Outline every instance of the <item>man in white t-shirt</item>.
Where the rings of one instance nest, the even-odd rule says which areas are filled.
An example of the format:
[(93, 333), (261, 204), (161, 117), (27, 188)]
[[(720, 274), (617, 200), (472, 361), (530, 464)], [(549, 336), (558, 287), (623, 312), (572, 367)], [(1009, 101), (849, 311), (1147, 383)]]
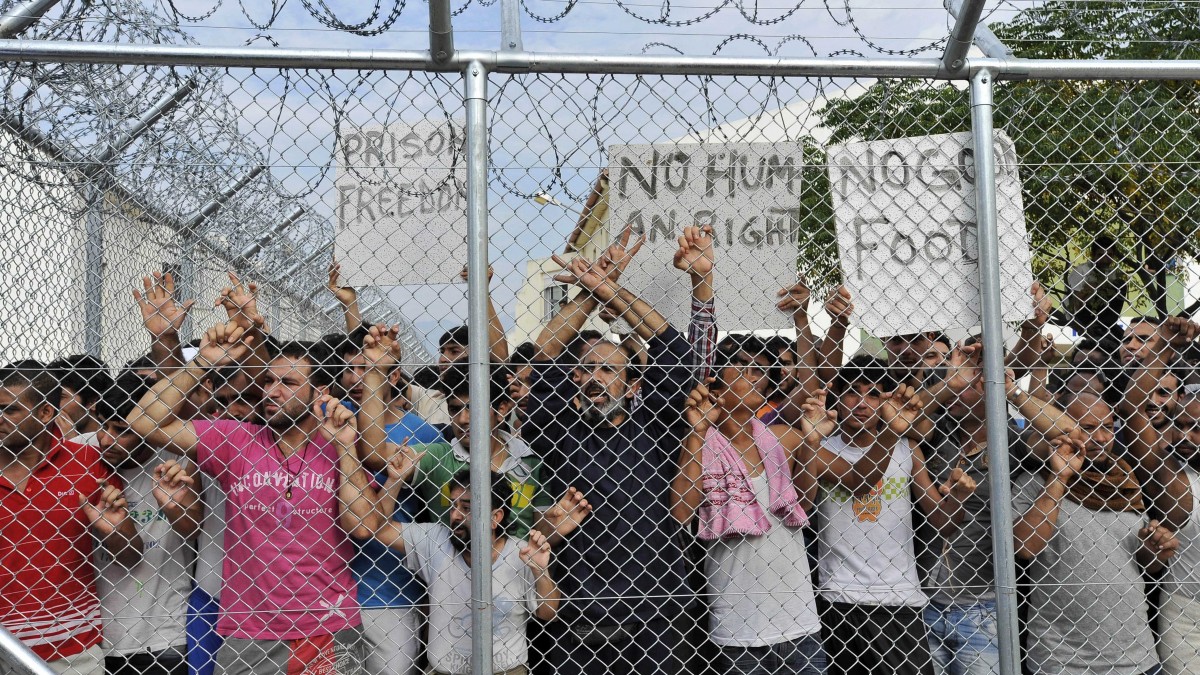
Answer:
[[(399, 523), (390, 518), (396, 495), (411, 475), (420, 456), (403, 447), (389, 463), (389, 481), (381, 501), (376, 539), (406, 553), (405, 564), (427, 583), (430, 608), (427, 653), (431, 672), (446, 675), (466, 675), (471, 672), (471, 566), (470, 531), (472, 512), (469, 469), (454, 475), (448, 487), (450, 500), (449, 527), (439, 523)], [(491, 548), (493, 608), (493, 672), (508, 675), (526, 675), (529, 650), (525, 632), (530, 613), (545, 622), (555, 617), (562, 596), (549, 572), (550, 546), (540, 531), (530, 531), (528, 542), (506, 537), (505, 528), (513, 492), (508, 479), (493, 472), (491, 502), (494, 507), (489, 516), (494, 541)], [(573, 493), (574, 517), (565, 519), (558, 532), (565, 535), (575, 528), (590, 508), (578, 493)]]
[(185, 610), (192, 583), (191, 568), (196, 554), (190, 541), (198, 532), (203, 509), (191, 475), (195, 467), (154, 450), (129, 429), (126, 418), (149, 387), (141, 377), (131, 374), (120, 377), (95, 405), (95, 414), (101, 425), (95, 440), (104, 461), (123, 481), (130, 514), (146, 547), (139, 563), (129, 568), (101, 549), (96, 551), (97, 585), (101, 611), (106, 674), (111, 675), (185, 675), (187, 667), (185, 656)]
[(812, 449), (799, 470), (811, 472), (819, 483), (818, 563), (821, 593), (831, 604), (823, 619), (825, 648), (830, 657), (830, 675), (868, 675), (879, 672), (913, 675), (933, 675), (927, 629), (921, 613), (928, 600), (921, 587), (914, 550), (913, 501), (917, 502), (932, 524), (944, 535), (951, 533), (963, 516), (963, 502), (976, 489), (973, 479), (957, 468), (944, 485), (936, 486), (925, 469), (923, 453), (904, 437), (922, 413), (920, 397), (908, 386), (893, 388), (886, 362), (861, 355), (839, 369), (828, 391), (833, 400), (828, 412), (822, 395), (809, 400), (803, 427)]

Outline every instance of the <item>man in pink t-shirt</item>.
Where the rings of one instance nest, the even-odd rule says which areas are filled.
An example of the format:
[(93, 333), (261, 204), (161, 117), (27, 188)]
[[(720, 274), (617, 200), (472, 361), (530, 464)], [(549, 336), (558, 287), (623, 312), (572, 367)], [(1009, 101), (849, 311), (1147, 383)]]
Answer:
[(205, 371), (218, 363), (241, 362), (250, 351), (242, 330), (233, 322), (209, 329), (194, 360), (156, 385), (130, 418), (130, 427), (152, 444), (190, 457), (227, 492), (224, 576), (217, 633), (226, 638), (216, 657), (218, 675), (285, 673), (357, 674), (361, 669), (360, 618), (348, 562), (354, 550), (347, 535), (370, 536), (351, 506), (359, 495), (352, 484), (340, 479), (338, 447), (353, 447), (358, 438), (352, 414), (327, 395), (332, 378), (324, 345), (296, 342), (280, 344), (258, 377), (264, 393), (260, 411), (265, 426), (225, 420), (181, 420), (178, 415), (191, 391), (202, 381)]

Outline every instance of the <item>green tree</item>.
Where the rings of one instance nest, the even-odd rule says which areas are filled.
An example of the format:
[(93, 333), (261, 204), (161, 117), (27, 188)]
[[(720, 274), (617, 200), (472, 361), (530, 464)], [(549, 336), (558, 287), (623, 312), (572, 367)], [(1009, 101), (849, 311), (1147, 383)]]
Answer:
[[(1200, 246), (1196, 210), (1200, 179), (1195, 162), (1200, 152), (1200, 121), (1196, 81), (998, 81), (995, 86), (995, 125), (1013, 138), (1022, 164), (1023, 197), (1036, 277), (1053, 287), (1099, 232), (1109, 232), (1120, 242), (1125, 266), (1143, 282), (1157, 312), (1166, 313), (1167, 260), (1194, 259)], [(1151, 1), (1134, 3), (1054, 0), (1023, 12), (1009, 22), (991, 28), (1019, 57), (1045, 59), (1200, 59), (1200, 14), (1177, 3)], [(914, 80), (879, 80), (858, 97), (833, 100), (821, 110), (823, 125), (832, 133), (829, 144), (968, 131), (970, 127), (969, 95), (961, 83)]]

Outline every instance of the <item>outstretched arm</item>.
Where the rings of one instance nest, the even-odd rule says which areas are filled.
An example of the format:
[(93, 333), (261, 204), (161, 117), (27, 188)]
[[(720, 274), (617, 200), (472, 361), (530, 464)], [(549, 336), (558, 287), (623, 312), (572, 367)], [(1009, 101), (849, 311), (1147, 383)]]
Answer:
[(976, 489), (976, 482), (960, 467), (955, 467), (951, 472), (946, 483), (937, 486), (926, 469), (924, 456), (919, 447), (913, 446), (913, 493), (920, 507), (942, 537), (948, 539), (956, 533), (965, 516), (964, 504), (966, 500)]
[(253, 337), (244, 337), (244, 329), (231, 322), (215, 326), (207, 331), (197, 355), (189, 364), (159, 381), (143, 398), (129, 416), (128, 422), (132, 430), (154, 447), (163, 448), (196, 461), (198, 439), (193, 424), (178, 417), (188, 396), (200, 382), (206, 370), (224, 362), (237, 362), (249, 352)]
[(89, 522), (96, 537), (104, 548), (110, 553), (117, 562), (126, 567), (132, 567), (138, 564), (142, 558), (144, 544), (136, 523), (128, 512), (128, 503), (121, 489), (115, 486), (101, 482), (99, 499), (94, 503), (84, 494), (78, 493), (80, 507)]
[(703, 450), (705, 435), (719, 417), (718, 400), (705, 385), (697, 385), (690, 394), (685, 405), (684, 417), (689, 429), (684, 437), (678, 463), (678, 469), (671, 488), (670, 500), (672, 516), (681, 524), (687, 526), (704, 500), (702, 481), (703, 465)]
[(185, 540), (190, 540), (199, 533), (204, 513), (204, 505), (199, 495), (198, 476), (189, 474), (189, 465), (175, 460), (168, 460), (154, 469), (156, 484), (153, 490), (153, 495), (166, 519), (173, 529)]
[(530, 530), (528, 543), (519, 552), (519, 557), (530, 569), (534, 578), (534, 593), (536, 601), (535, 616), (540, 620), (549, 621), (555, 618), (561, 601), (561, 594), (549, 571), (551, 556), (551, 545), (543, 534), (536, 530)]
[(403, 536), (403, 525), (392, 518), (400, 492), (408, 487), (408, 482), (415, 472), (425, 452), (415, 452), (405, 443), (392, 455), (387, 465), (387, 484), (377, 492), (377, 500), (374, 506), (376, 513), (372, 521), (375, 525), (374, 538), (383, 544), (400, 551), (405, 551), (405, 542)]
[(709, 376), (716, 348), (716, 331), (714, 297), (714, 281), (715, 257), (710, 226), (700, 227), (685, 227), (682, 236), (678, 238), (679, 247), (674, 255), (673, 263), (675, 268), (687, 273), (691, 282), (692, 294), (691, 315), (688, 328), (688, 340), (694, 351), (696, 364), (699, 368), (698, 377), (702, 382)]
[(791, 287), (782, 289), (776, 294), (781, 297), (776, 306), (780, 311), (791, 315), (797, 334), (797, 342), (796, 346), (798, 358), (796, 365), (798, 382), (780, 408), (779, 419), (795, 424), (803, 415), (802, 408), (809, 398), (820, 388), (817, 375), (819, 362), (819, 350), (808, 320), (808, 306), (810, 298), (810, 292), (805, 282), (801, 281)]
[(335, 261), (331, 263), (329, 270), (329, 277), (327, 286), (342, 306), (344, 315), (346, 332), (351, 334), (363, 324), (356, 290), (352, 287), (342, 286), (340, 282), (340, 264)]
[(1045, 480), (1044, 489), (1027, 511), (1017, 516), (1013, 528), (1015, 552), (1021, 559), (1031, 560), (1042, 552), (1054, 536), (1061, 504), (1067, 493), (1069, 483), (1083, 466), (1083, 441), (1064, 436), (1053, 441), (1054, 449), (1048, 461), (1050, 471)]
[(850, 293), (845, 286), (839, 286), (826, 301), (825, 310), (830, 317), (830, 327), (820, 344), (820, 353), (818, 363), (818, 377), (823, 384), (832, 381), (844, 360), (844, 346), (850, 318), (854, 308)]
[(179, 305), (175, 299), (175, 284), (173, 275), (155, 272), (152, 277), (147, 276), (142, 278), (143, 292), (133, 289), (133, 295), (142, 316), (143, 324), (151, 338), (150, 356), (160, 374), (167, 375), (183, 365), (183, 360), (179, 332), (195, 301), (189, 300)]
[(378, 528), (380, 519), (375, 508), (378, 498), (370, 477), (361, 465), (356, 452), (358, 433), (354, 414), (334, 397), (325, 394), (313, 404), (312, 413), (322, 423), (317, 432), (337, 450), (340, 479), (338, 487), (339, 509), (339, 524), (351, 536), (357, 538), (369, 538)]
[(389, 374), (401, 357), (401, 345), (398, 338), (400, 327), (372, 326), (364, 339), (363, 354), (367, 369), (364, 373), (362, 403), (356, 418), (361, 434), (359, 441), (359, 454), (365, 466), (372, 471), (380, 471), (384, 469), (391, 454), (389, 449), (386, 419), (390, 400)]
[[(493, 278), (493, 268), (489, 265), (487, 271), (487, 281), (489, 286), (488, 301), (489, 350), (491, 363), (503, 363), (508, 361), (509, 355), (509, 349), (504, 330), (490, 293), (490, 285)], [(460, 274), (461, 279), (465, 284), (468, 279), (468, 267), (464, 266)]]

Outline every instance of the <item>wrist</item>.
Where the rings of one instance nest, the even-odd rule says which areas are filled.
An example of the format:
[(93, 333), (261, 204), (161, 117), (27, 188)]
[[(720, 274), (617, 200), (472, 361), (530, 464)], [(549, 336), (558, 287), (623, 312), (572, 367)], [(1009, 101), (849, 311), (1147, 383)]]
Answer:
[(173, 347), (178, 346), (181, 342), (177, 331), (173, 327), (163, 331), (149, 331), (153, 345), (164, 345)]
[(1055, 472), (1053, 476), (1047, 481), (1045, 489), (1046, 494), (1056, 499), (1061, 499), (1066, 493), (1069, 480), (1073, 474), (1069, 472), (1061, 472)]
[(600, 303), (606, 303), (616, 297), (620, 291), (620, 287), (615, 280), (607, 279), (595, 287), (588, 290), (593, 298)]

